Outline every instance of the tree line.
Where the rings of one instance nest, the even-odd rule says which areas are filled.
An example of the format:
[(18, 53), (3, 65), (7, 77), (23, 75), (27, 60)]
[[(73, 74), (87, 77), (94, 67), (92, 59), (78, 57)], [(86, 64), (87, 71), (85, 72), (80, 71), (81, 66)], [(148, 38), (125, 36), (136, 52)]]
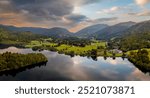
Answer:
[(130, 52), (129, 57), (128, 57), (130, 61), (136, 65), (138, 67), (143, 70), (150, 71), (150, 60), (148, 51), (144, 49), (142, 50), (143, 49), (139, 49), (138, 52)]
[(21, 54), (8, 52), (1, 54), (0, 55), (0, 72), (2, 71), (13, 70), (28, 66), (36, 64), (43, 63), (47, 62), (47, 59), (43, 54), (39, 53)]
[(39, 40), (43, 38), (48, 38), (46, 37), (41, 35), (35, 34), (34, 34), (31, 32), (26, 31), (28, 32), (12, 32), (2, 28), (0, 28), (0, 44), (18, 44), (23, 45), (28, 43), (32, 41), (33, 40)]

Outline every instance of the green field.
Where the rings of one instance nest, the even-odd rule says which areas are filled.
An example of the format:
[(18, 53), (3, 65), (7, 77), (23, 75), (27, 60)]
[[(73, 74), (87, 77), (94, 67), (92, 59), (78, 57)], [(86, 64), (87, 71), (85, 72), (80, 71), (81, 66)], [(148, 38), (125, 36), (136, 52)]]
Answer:
[[(95, 50), (97, 50), (97, 56), (104, 56), (104, 50), (106, 50), (106, 42), (102, 41), (94, 41), (89, 45), (87, 45), (84, 47), (75, 46), (71, 45), (63, 44), (59, 45), (56, 43), (49, 42), (44, 40), (45, 41), (30, 41), (32, 42), (25, 46), (28, 48), (39, 47), (41, 47), (45, 49), (49, 49), (50, 47), (59, 52), (59, 53), (63, 53), (67, 54), (71, 52), (72, 52), (76, 55), (86, 55), (91, 51), (94, 49)], [(113, 57), (113, 56), (112, 52), (111, 52), (107, 50), (107, 52), (105, 56), (109, 57)], [(115, 56), (116, 57), (121, 57), (122, 55), (122, 53), (118, 54), (120, 53), (116, 53)]]
[(87, 45), (84, 47), (73, 46), (67, 45), (64, 44), (59, 46), (60, 47), (56, 47), (58, 51), (69, 52), (74, 51), (75, 54), (80, 55), (78, 54), (83, 54), (87, 52), (92, 50), (93, 49), (97, 49), (98, 45), (99, 46), (105, 47), (105, 42), (98, 42), (94, 43), (90, 44), (92, 45)]
[(149, 53), (149, 60), (150, 58), (150, 49), (147, 49)]
[(39, 42), (41, 41), (30, 41), (32, 42), (28, 44), (24, 47), (31, 48), (37, 46), (46, 46), (53, 47), (57, 45), (57, 43), (42, 42), (43, 41)]
[(9, 44), (13, 45), (22, 44), (26, 44), (24, 42), (14, 41), (8, 40), (4, 40), (0, 42), (0, 44)]
[(58, 46), (58, 44), (57, 43), (53, 43), (45, 41), (40, 41), (42, 42), (38, 41), (30, 41), (32, 42), (25, 46), (28, 48), (32, 48), (37, 46), (40, 47), (53, 47), (59, 52), (67, 53), (72, 51), (77, 55), (83, 54), (87, 53), (87, 52), (92, 50), (93, 49), (97, 49), (99, 47), (104, 48), (102, 49), (106, 48), (106, 42), (95, 41), (92, 43), (90, 44), (92, 45), (87, 45), (84, 47), (74, 46), (63, 44), (62, 44)]

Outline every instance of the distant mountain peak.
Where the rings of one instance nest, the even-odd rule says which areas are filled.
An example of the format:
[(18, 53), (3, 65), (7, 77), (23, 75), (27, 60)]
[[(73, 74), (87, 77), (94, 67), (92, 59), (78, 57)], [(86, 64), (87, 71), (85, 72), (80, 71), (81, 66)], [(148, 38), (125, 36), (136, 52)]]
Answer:
[(122, 22), (115, 25), (117, 25), (130, 27), (136, 24), (136, 22), (129, 21), (127, 22)]
[(116, 24), (117, 25), (110, 26), (98, 31), (94, 34), (93, 33), (92, 38), (93, 36), (97, 38), (98, 39), (109, 39), (115, 37), (125, 30), (126, 30), (137, 23), (133, 22), (129, 21), (130, 22), (124, 22)]
[(107, 27), (109, 26), (105, 24), (95, 24), (97, 25), (92, 25), (85, 28), (81, 30), (74, 34), (78, 37), (85, 38), (86, 38), (90, 35), (93, 34), (98, 31)]

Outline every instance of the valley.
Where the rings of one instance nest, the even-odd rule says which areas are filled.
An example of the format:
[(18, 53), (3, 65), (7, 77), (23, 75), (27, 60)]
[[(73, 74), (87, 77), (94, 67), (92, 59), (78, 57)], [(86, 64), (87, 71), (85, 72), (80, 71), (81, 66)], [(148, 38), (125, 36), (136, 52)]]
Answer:
[[(91, 59), (96, 62), (99, 62), (99, 57), (103, 57), (105, 61), (112, 59), (113, 61), (112, 65), (115, 64), (115, 60), (119, 58), (119, 59), (122, 58), (124, 60), (128, 60), (137, 68), (143, 72), (146, 73), (150, 71), (150, 21), (145, 21), (140, 23), (128, 22), (121, 23), (111, 26), (110, 26), (103, 24), (96, 25), (90, 26), (81, 30), (76, 33), (72, 33), (68, 31), (68, 30), (64, 28), (56, 27), (48, 29), (40, 28), (24, 28), (26, 27), (20, 28), (14, 27), (0, 26), (0, 47), (2, 50), (3, 46), (8, 46), (3, 49), (6, 49), (13, 46), (14, 46), (18, 48), (22, 48), (26, 50), (26, 49), (31, 51), (32, 55), (35, 55), (35, 57), (30, 56), (28, 57), (36, 58), (36, 53), (42, 53), (46, 51), (58, 53), (60, 57), (64, 54), (66, 58), (71, 57), (68, 59), (72, 59), (78, 57), (84, 57)], [(8, 58), (7, 62), (6, 60), (7, 59), (2, 56), (5, 54), (0, 54), (1, 59), (0, 61), (0, 65), (1, 71), (9, 70), (9, 69), (13, 70), (21, 68), (25, 66), (25, 67), (29, 65), (35, 65), (47, 60), (46, 57), (42, 57), (45, 58), (41, 61), (40, 62), (40, 57), (37, 57), (37, 61), (32, 60), (28, 62), (24, 61), (26, 58), (27, 60), (26, 56), (19, 54), (13, 54), (5, 52), (11, 57), (17, 55), (16, 58), (24, 58), (24, 60), (22, 61), (15, 59)], [(101, 59), (100, 58), (100, 62), (106, 62)], [(11, 69), (9, 64), (15, 65), (17, 66), (11, 66)], [(7, 69), (4, 65), (8, 65)], [(18, 62), (18, 67), (15, 62)], [(79, 64), (76, 61), (75, 64)], [(44, 56), (46, 54), (42, 55), (40, 56)], [(38, 31), (37, 33), (34, 31)], [(26, 55), (30, 55), (29, 53)]]

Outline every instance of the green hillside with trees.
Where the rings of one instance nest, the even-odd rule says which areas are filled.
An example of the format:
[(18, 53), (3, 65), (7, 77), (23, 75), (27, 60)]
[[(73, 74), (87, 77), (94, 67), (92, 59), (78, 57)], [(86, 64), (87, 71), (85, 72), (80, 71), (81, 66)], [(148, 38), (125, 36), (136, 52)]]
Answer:
[(28, 43), (33, 40), (40, 40), (42, 38), (47, 38), (45, 36), (34, 34), (30, 32), (11, 32), (5, 29), (1, 28), (0, 29), (0, 44), (5, 44), (18, 45), (22, 45), (22, 46)]

